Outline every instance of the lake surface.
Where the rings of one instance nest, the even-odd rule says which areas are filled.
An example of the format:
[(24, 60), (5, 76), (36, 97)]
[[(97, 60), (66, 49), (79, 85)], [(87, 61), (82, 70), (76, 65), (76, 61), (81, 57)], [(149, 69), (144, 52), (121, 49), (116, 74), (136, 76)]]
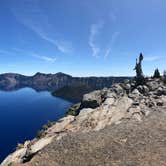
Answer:
[(33, 139), (36, 135), (37, 131), (41, 129), (42, 125), (50, 121), (55, 121), (64, 116), (67, 109), (72, 103), (62, 99), (54, 97), (48, 92), (37, 92), (34, 90), (29, 88), (25, 88), (17, 91), (8, 92), (0, 91), (0, 162), (10, 153), (14, 151), (18, 143), (22, 143), (26, 140)]

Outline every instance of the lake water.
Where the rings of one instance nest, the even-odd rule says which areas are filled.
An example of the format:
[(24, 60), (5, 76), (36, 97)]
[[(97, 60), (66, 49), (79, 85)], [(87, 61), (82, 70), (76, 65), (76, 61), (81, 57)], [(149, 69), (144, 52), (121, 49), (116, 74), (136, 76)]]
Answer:
[(67, 109), (71, 104), (71, 103), (62, 99), (54, 97), (48, 92), (37, 92), (34, 90), (29, 88), (25, 88), (17, 91), (8, 92), (0, 91), (0, 162), (10, 153), (14, 151), (16, 147), (17, 143), (22, 143), (27, 140), (31, 139), (35, 137), (38, 130), (41, 129), (42, 125), (50, 121), (55, 121), (64, 116)]

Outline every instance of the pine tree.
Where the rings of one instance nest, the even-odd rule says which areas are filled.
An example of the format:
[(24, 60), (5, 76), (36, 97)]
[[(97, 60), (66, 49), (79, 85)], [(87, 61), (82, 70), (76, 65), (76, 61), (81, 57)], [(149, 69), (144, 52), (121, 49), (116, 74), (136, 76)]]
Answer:
[(160, 78), (160, 73), (158, 68), (156, 69), (155, 69), (154, 73), (153, 78)]
[(165, 85), (166, 83), (166, 70), (164, 70), (163, 75), (163, 81)]

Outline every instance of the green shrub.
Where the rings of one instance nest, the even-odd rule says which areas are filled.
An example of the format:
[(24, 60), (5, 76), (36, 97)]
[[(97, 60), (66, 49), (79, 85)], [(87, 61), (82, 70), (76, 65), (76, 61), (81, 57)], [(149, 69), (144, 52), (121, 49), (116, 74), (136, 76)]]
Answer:
[(45, 136), (45, 131), (44, 130), (40, 130), (38, 131), (37, 132), (36, 138), (37, 136), (37, 138), (41, 138)]
[(68, 116), (69, 115), (76, 116), (80, 113), (78, 112), (80, 111), (76, 110), (69, 109), (66, 113), (65, 115)]
[(77, 103), (77, 104), (72, 105), (65, 114), (67, 117), (68, 115), (77, 116), (78, 115), (80, 111), (80, 107), (81, 103)]
[(48, 128), (52, 127), (55, 123), (56, 122), (52, 122), (48, 121), (47, 123), (42, 126), (42, 130), (37, 131), (37, 135), (36, 136), (37, 138), (41, 138), (45, 136), (46, 132), (45, 132)]
[(24, 145), (20, 143), (18, 143), (17, 146), (17, 150), (18, 150), (24, 147)]
[(43, 130), (47, 130), (48, 128), (48, 126), (46, 124), (42, 126)]
[(47, 123), (42, 126), (43, 130), (46, 130), (51, 127), (56, 123), (54, 122), (52, 122), (48, 121)]

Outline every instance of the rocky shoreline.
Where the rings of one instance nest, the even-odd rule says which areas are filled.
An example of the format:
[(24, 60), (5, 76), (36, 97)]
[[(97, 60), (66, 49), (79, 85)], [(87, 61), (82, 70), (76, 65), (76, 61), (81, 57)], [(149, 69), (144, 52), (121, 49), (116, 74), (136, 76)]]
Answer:
[[(97, 90), (90, 93), (84, 95), (81, 103), (73, 106), (70, 109), (67, 116), (61, 119), (57, 122), (51, 127), (46, 130), (44, 136), (39, 139), (36, 138), (31, 141), (26, 141), (23, 146), (23, 147), (17, 150), (6, 158), (2, 163), (1, 166), (9, 166), (9, 164), (22, 165), (24, 162), (27, 166), (34, 165), (35, 157), (39, 157), (38, 154), (51, 145), (56, 142), (62, 140), (70, 135), (74, 135), (76, 133), (82, 133), (83, 135), (87, 133), (96, 132), (100, 135), (100, 131), (103, 131), (105, 128), (118, 125), (122, 123), (127, 120), (129, 124), (133, 121), (139, 124), (137, 125), (144, 123), (144, 119), (149, 118), (149, 116), (155, 114), (156, 111), (161, 112), (165, 115), (166, 109), (166, 86), (162, 79), (163, 78), (154, 79), (150, 78), (146, 78), (146, 83), (143, 85), (136, 85), (136, 82), (133, 80), (127, 80), (122, 83), (115, 84), (110, 88), (105, 88), (101, 90)], [(40, 161), (37, 165), (43, 165)], [(98, 144), (98, 142), (95, 143)], [(51, 150), (54, 151), (54, 149)]]

